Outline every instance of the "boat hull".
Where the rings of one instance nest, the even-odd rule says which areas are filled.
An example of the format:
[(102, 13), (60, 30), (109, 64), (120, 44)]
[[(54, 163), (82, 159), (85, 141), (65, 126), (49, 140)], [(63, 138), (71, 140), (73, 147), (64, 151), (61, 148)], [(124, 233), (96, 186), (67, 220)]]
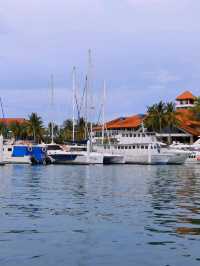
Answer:
[(79, 155), (73, 154), (53, 154), (49, 155), (49, 157), (52, 163), (55, 164), (74, 164), (85, 165), (89, 164), (88, 159), (86, 156)]

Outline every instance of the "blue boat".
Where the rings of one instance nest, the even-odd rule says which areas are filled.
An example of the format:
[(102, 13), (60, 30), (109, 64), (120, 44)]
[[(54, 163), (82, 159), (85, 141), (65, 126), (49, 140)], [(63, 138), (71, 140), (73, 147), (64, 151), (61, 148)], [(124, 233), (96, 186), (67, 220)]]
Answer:
[(42, 146), (38, 145), (31, 145), (33, 146), (25, 145), (19, 145), (13, 144), (15, 145), (4, 145), (3, 152), (3, 158), (5, 163), (27, 164), (46, 164), (47, 160), (47, 157), (46, 148)]

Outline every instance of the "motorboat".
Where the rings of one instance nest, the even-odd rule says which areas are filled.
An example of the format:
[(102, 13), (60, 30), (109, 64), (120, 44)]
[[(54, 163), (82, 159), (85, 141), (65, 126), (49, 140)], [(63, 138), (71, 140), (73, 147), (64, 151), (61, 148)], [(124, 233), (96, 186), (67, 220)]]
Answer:
[(78, 152), (68, 151), (64, 150), (61, 146), (57, 144), (52, 143), (50, 144), (46, 144), (45, 146), (47, 150), (47, 156), (51, 163), (56, 164), (89, 164), (88, 156), (82, 153)]
[(12, 164), (46, 164), (46, 149), (43, 147), (39, 145), (35, 145), (17, 144), (5, 144), (3, 147), (3, 158), (5, 163)]

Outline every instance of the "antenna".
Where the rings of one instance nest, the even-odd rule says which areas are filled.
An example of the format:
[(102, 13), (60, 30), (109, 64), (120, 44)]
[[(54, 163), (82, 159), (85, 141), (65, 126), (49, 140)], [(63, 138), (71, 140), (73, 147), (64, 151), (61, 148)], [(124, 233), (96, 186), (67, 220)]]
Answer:
[(51, 142), (53, 145), (54, 141), (54, 122), (53, 115), (54, 99), (54, 77), (52, 73), (50, 79), (51, 96), (51, 108), (52, 114), (51, 129)]

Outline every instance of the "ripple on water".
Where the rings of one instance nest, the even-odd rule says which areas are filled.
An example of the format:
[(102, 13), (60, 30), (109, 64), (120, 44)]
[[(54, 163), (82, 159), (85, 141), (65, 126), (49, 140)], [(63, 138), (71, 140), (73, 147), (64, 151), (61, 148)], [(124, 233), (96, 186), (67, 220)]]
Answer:
[(0, 259), (1, 265), (10, 266), (18, 265), (22, 266), (31, 265), (79, 265), (87, 266), (94, 265), (107, 265), (111, 266), (122, 265), (130, 266), (134, 265), (147, 266), (173, 265), (192, 266), (199, 265), (200, 217), (200, 166), (139, 166), (129, 165), (119, 166), (79, 166), (75, 167), (65, 166), (32, 167), (28, 166), (7, 166), (0, 173), (0, 184), (5, 184), (0, 187), (0, 213), (1, 217), (0, 230)]

